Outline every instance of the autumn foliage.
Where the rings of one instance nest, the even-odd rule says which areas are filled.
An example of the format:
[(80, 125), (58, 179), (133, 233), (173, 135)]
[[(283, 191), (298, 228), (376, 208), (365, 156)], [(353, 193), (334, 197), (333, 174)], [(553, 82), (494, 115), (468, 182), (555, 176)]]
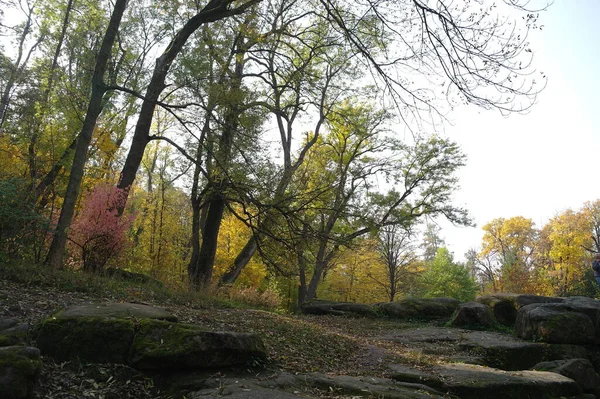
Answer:
[(91, 190), (84, 200), (82, 208), (72, 224), (69, 240), (81, 250), (81, 257), (84, 271), (101, 272), (108, 261), (117, 255), (126, 247), (127, 241), (126, 234), (135, 219), (135, 214), (118, 216), (117, 208), (126, 201), (126, 191), (107, 184), (99, 184)]

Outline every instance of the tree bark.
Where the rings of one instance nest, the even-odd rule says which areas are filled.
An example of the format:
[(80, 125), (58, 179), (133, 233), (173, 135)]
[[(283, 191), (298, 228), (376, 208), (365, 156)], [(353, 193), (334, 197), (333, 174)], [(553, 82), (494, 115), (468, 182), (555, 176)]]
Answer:
[(77, 198), (83, 176), (84, 169), (87, 158), (87, 152), (97, 120), (103, 108), (103, 97), (106, 90), (103, 80), (107, 67), (113, 45), (127, 4), (127, 0), (116, 0), (114, 9), (110, 20), (98, 55), (92, 80), (92, 88), (85, 119), (81, 130), (78, 136), (75, 150), (75, 154), (72, 166), (67, 189), (55, 233), (46, 260), (46, 264), (55, 269), (61, 268), (67, 239), (67, 231), (73, 218)]

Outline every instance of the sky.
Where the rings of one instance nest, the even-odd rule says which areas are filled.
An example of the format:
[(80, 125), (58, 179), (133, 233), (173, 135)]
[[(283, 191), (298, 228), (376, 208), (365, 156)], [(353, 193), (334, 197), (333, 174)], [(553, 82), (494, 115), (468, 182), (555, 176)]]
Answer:
[(459, 144), (468, 157), (467, 164), (459, 174), (461, 189), (455, 194), (455, 203), (468, 209), (477, 226), (473, 228), (455, 227), (445, 221), (438, 224), (443, 228), (440, 234), (457, 260), (464, 260), (464, 254), (468, 249), (480, 247), (483, 234), (481, 227), (495, 218), (506, 218), (521, 216), (532, 219), (539, 229), (551, 218), (566, 209), (579, 209), (584, 202), (600, 199), (600, 24), (596, 21), (600, 14), (600, 0), (555, 0), (554, 4), (541, 14), (539, 21), (545, 27), (531, 36), (531, 46), (535, 53), (534, 63), (537, 70), (542, 71), (548, 76), (548, 84), (529, 113), (503, 117), (496, 111), (486, 111), (473, 106), (450, 115), (452, 126), (446, 127), (446, 134)]

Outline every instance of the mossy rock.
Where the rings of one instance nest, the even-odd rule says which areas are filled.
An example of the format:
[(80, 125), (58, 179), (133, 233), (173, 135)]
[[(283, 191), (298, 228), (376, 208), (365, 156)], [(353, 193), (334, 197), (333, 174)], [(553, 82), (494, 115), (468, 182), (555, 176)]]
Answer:
[(262, 341), (254, 334), (228, 332), (216, 332), (206, 331), (198, 326), (154, 320), (140, 320), (131, 351), (130, 364), (136, 368), (146, 370), (185, 369), (196, 368), (217, 368), (244, 364), (251, 360), (266, 359), (266, 350)]
[(458, 307), (461, 301), (451, 298), (409, 298), (395, 302), (383, 303), (376, 305), (378, 310), (384, 315), (392, 318), (409, 319), (409, 318), (420, 319), (450, 318)]
[(516, 335), (522, 338), (549, 343), (564, 344), (587, 344), (594, 343), (595, 339), (595, 328), (593, 322), (586, 314), (573, 311), (562, 304), (532, 304), (523, 307), (519, 310), (515, 326)]
[(51, 317), (40, 324), (37, 339), (37, 345), (43, 354), (54, 358), (58, 361), (79, 359), (83, 361), (101, 363), (126, 363), (130, 347), (135, 334), (135, 325), (133, 320), (104, 317), (79, 317), (75, 318)]
[(315, 300), (304, 304), (300, 308), (303, 314), (322, 315), (349, 316), (347, 317), (369, 317), (374, 318), (378, 316), (377, 311), (370, 305), (356, 303), (340, 302)]
[(8, 319), (0, 319), (0, 347), (9, 346), (28, 343), (29, 339), (29, 323), (21, 323), (18, 319), (12, 318)]
[(133, 303), (105, 303), (101, 304), (89, 304), (74, 306), (68, 308), (56, 314), (55, 318), (103, 317), (118, 318), (126, 318), (131, 317), (141, 319), (155, 319), (176, 322), (177, 318), (165, 309), (154, 307), (149, 305)]
[(31, 397), (33, 390), (42, 367), (42, 363), (40, 359), (40, 351), (36, 348), (21, 346), (9, 346), (0, 348), (0, 398), (7, 399), (18, 399)]

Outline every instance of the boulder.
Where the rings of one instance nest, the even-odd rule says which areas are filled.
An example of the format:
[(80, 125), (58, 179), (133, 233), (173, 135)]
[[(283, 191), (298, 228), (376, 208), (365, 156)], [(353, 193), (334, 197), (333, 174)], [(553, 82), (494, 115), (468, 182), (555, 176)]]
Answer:
[(544, 341), (543, 342), (563, 344), (590, 344), (595, 342), (597, 330), (594, 321), (587, 315), (596, 316), (596, 309), (585, 306), (581, 307), (565, 302), (561, 303), (545, 304), (533, 304), (527, 305), (519, 309), (515, 326), (516, 335), (525, 339)]
[(446, 390), (462, 399), (519, 399), (523, 398), (552, 399), (563, 397), (572, 397), (581, 393), (581, 389), (577, 383), (571, 379), (556, 373), (540, 371), (505, 371), (481, 366), (456, 363), (443, 365), (434, 368), (433, 373), (437, 375), (443, 383)]
[(14, 318), (8, 318), (6, 319), (0, 319), (0, 347), (6, 346), (10, 346), (28, 343), (29, 337), (29, 323), (21, 323), (18, 319)]
[(500, 293), (478, 297), (475, 302), (487, 305), (492, 309), (494, 316), (499, 323), (508, 326), (514, 326), (518, 310), (522, 307), (534, 303), (559, 303), (564, 301), (564, 298), (540, 296), (536, 295), (505, 293)]
[(354, 317), (376, 317), (377, 313), (372, 306), (364, 304), (341, 302), (315, 300), (301, 305), (300, 309), (304, 314), (321, 315), (349, 316)]
[(458, 348), (464, 351), (468, 351), (472, 355), (476, 355), (483, 365), (503, 370), (512, 371), (527, 369), (541, 361), (546, 359), (547, 348), (545, 344), (526, 342), (504, 334), (482, 331), (475, 331), (468, 334), (464, 334), (463, 339), (458, 345)]
[(19, 399), (30, 398), (33, 394), (33, 390), (42, 367), (42, 363), (40, 359), (40, 352), (37, 348), (21, 346), (8, 346), (0, 348), (0, 398), (7, 399)]
[(461, 303), (453, 315), (450, 324), (457, 327), (480, 328), (485, 328), (493, 326), (495, 324), (495, 320), (492, 311), (490, 307), (481, 303), (473, 302)]
[(64, 317), (59, 314), (42, 322), (38, 331), (37, 346), (45, 356), (50, 356), (59, 361), (73, 360), (78, 359), (82, 361), (97, 363), (116, 363), (125, 364), (128, 359), (128, 355), (135, 333), (135, 325), (133, 320), (108, 317)]
[(383, 314), (391, 318), (408, 319), (423, 319), (450, 318), (461, 302), (452, 298), (409, 298), (394, 302), (382, 303), (375, 306)]
[(116, 278), (123, 280), (137, 283), (154, 285), (160, 288), (164, 287), (163, 283), (147, 275), (139, 273), (131, 272), (126, 270), (112, 267), (104, 269), (104, 274), (111, 277)]
[(262, 360), (266, 358), (266, 350), (263, 343), (256, 335), (252, 334), (229, 332), (214, 332), (202, 330), (199, 326), (165, 322), (156, 320), (140, 320), (138, 328), (131, 349), (130, 363), (133, 367), (144, 370), (166, 370), (226, 367), (236, 365), (242, 365), (252, 360)]
[(572, 379), (581, 387), (583, 391), (595, 394), (596, 395), (600, 394), (600, 377), (596, 372), (591, 362), (587, 359), (571, 359), (567, 360), (562, 360), (538, 363), (533, 368), (533, 370), (544, 371), (549, 371), (557, 373)]
[(65, 310), (54, 315), (55, 318), (67, 319), (74, 318), (94, 317), (95, 318), (101, 317), (118, 318), (156, 319), (177, 322), (177, 317), (164, 309), (148, 305), (135, 303), (104, 303), (102, 304), (88, 304), (69, 307)]

